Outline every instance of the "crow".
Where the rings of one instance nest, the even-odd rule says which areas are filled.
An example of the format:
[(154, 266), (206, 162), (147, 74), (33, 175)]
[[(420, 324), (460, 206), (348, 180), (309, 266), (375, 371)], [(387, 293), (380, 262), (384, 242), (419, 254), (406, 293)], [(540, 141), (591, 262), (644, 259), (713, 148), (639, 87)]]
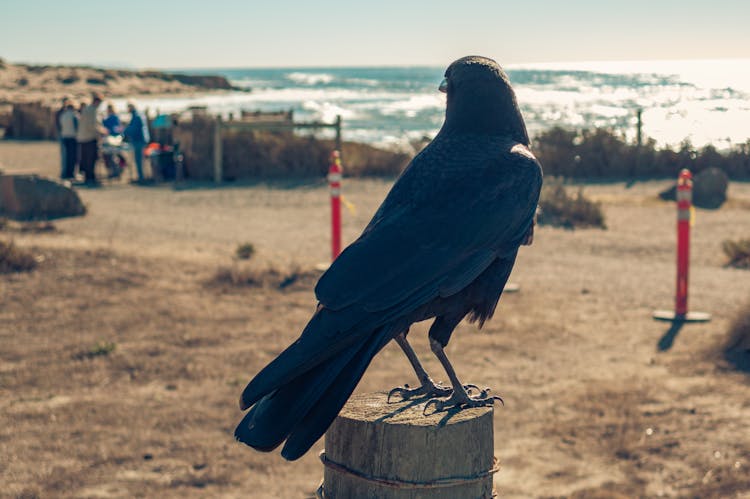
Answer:
[[(241, 410), (250, 409), (235, 430), (236, 439), (260, 451), (270, 451), (286, 441), (280, 455), (291, 461), (301, 457), (323, 435), (354, 390), (374, 356), (390, 341), (396, 339), (414, 369), (421, 384), (420, 388), (396, 387), (388, 396), (431, 398), (424, 408), (471, 407), (489, 405), (499, 398), (460, 382), (444, 351), (453, 331), (464, 317), (481, 326), (492, 316), (515, 261), (519, 246), (531, 243), (542, 180), (541, 166), (529, 149), (529, 137), (507, 75), (493, 59), (471, 55), (452, 62), (439, 89), (447, 94), (444, 124), (432, 142), (410, 161), (359, 238), (343, 251), (316, 284), (317, 309), (298, 339), (250, 381), (240, 398)], [(421, 365), (406, 337), (412, 323), (434, 318), (429, 331), (430, 346), (449, 376), (451, 387), (435, 384)]]

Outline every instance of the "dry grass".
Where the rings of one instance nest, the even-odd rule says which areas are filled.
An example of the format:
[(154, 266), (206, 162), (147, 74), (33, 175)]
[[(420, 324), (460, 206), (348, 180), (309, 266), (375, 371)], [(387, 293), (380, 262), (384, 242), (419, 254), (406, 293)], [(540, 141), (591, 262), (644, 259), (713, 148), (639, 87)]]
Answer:
[(6, 218), (0, 217), (0, 232), (33, 233), (42, 233), (55, 232), (57, 229), (53, 223), (48, 221), (14, 221)]
[(745, 498), (750, 490), (750, 474), (747, 469), (747, 464), (740, 461), (732, 461), (725, 463), (719, 463), (709, 468), (702, 476), (694, 489), (690, 491), (690, 497), (705, 499)]
[(310, 284), (318, 274), (316, 272), (303, 270), (299, 265), (294, 264), (284, 267), (273, 265), (235, 263), (228, 266), (220, 266), (215, 273), (207, 282), (207, 286), (234, 287), (254, 287), (284, 289), (296, 284)]
[(25, 272), (33, 270), (37, 265), (37, 261), (34, 255), (28, 250), (17, 247), (13, 241), (6, 242), (0, 240), (0, 274), (4, 273)]
[(579, 228), (597, 228), (606, 229), (603, 211), (600, 204), (592, 201), (585, 197), (581, 187), (575, 196), (570, 196), (564, 186), (559, 183), (552, 182), (543, 188), (539, 203), (541, 210), (539, 217), (539, 225), (548, 225), (562, 227), (570, 229)]
[(740, 240), (725, 240), (722, 244), (722, 249), (728, 259), (726, 266), (745, 269), (750, 269), (750, 239), (742, 239)]
[(731, 324), (728, 334), (728, 339), (723, 347), (724, 358), (738, 369), (748, 372), (750, 372), (750, 302), (748, 302), (742, 311), (737, 314)]
[[(56, 221), (59, 233), (14, 235), (17, 243), (45, 257), (34, 272), (0, 275), (0, 497), (158, 497), (163, 498), (246, 497), (265, 499), (310, 497), (323, 472), (317, 453), (323, 441), (299, 461), (286, 464), (277, 453), (258, 453), (236, 443), (231, 434), (241, 416), (236, 400), (245, 383), (296, 338), (316, 308), (311, 277), (281, 290), (273, 279), (265, 286), (208, 285), (220, 265), (235, 262), (238, 269), (266, 262), (299, 261), (303, 270), (329, 258), (328, 188), (320, 183), (293, 189), (261, 185), (180, 191), (127, 188), (81, 192), (91, 209), (85, 219)], [(725, 338), (730, 324), (725, 317), (740, 310), (750, 291), (746, 271), (717, 264), (717, 244), (748, 219), (746, 203), (702, 214), (700, 234), (691, 250), (695, 303), (717, 315), (709, 324), (685, 326), (668, 352), (659, 351), (656, 344), (667, 327), (650, 319), (652, 307), (669, 303), (674, 283), (674, 208), (661, 203), (642, 202), (667, 183), (653, 181), (626, 188), (621, 184), (588, 185), (585, 194), (604, 203), (609, 231), (569, 231), (539, 227), (532, 247), (522, 248), (512, 279), (521, 284), (521, 292), (504, 296), (496, 314), (480, 335), (473, 325), (460, 324), (447, 350), (462, 380), (492, 387), (506, 402), (495, 408), (495, 452), (502, 464), (494, 485), (508, 499), (539, 497), (746, 497), (750, 454), (748, 376), (701, 355)], [(391, 343), (376, 356), (357, 389), (359, 393), (386, 389), (414, 380), (412, 371), (399, 348)], [(383, 180), (349, 180), (345, 191), (360, 212), (345, 219), (344, 239), (354, 240), (391, 185)], [(40, 144), (0, 144), (0, 159), (12, 168), (49, 162), (49, 175), (57, 173), (57, 143), (41, 144), (47, 152), (37, 161), (27, 160)], [(409, 337), (431, 376), (445, 381), (445, 374), (426, 341), (429, 324), (416, 324)], [(77, 362), (72, 357), (104, 340), (117, 344), (115, 351)], [(241, 241), (254, 241), (258, 253), (248, 262), (227, 258)], [(750, 184), (736, 183), (731, 194), (738, 203), (750, 201)], [(18, 167), (1, 154), (13, 146), (19, 151)], [(294, 269), (279, 264), (281, 275)]]
[(595, 385), (588, 387), (579, 399), (573, 402), (577, 409), (576, 420), (559, 420), (550, 431), (561, 436), (564, 442), (572, 442), (571, 446), (580, 441), (597, 449), (600, 454), (611, 460), (633, 460), (638, 458), (638, 454), (645, 444), (648, 437), (652, 436), (653, 432), (641, 406), (649, 397), (648, 387), (641, 384), (632, 385), (624, 384), (614, 387)]

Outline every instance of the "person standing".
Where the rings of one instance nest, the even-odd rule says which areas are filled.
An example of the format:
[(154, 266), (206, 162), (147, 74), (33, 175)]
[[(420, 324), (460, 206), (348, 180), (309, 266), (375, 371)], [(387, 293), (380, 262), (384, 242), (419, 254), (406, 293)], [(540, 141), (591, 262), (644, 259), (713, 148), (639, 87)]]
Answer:
[(104, 119), (102, 123), (107, 130), (109, 135), (114, 136), (122, 134), (122, 125), (118, 115), (116, 113), (112, 104), (107, 104), (107, 115)]
[(110, 179), (120, 177), (122, 166), (125, 164), (125, 160), (118, 150), (120, 144), (122, 139), (121, 135), (123, 131), (121, 120), (115, 111), (114, 107), (110, 102), (106, 109), (106, 116), (102, 122), (107, 131), (107, 137), (105, 137), (102, 149), (102, 157), (104, 164), (108, 171)]
[(102, 102), (102, 95), (95, 91), (92, 95), (92, 102), (83, 108), (80, 114), (77, 135), (77, 139), (80, 150), (80, 168), (84, 175), (85, 184), (91, 186), (96, 186), (98, 183), (95, 174), (95, 166), (98, 154), (97, 142), (102, 129), (97, 114), (98, 108)]
[(73, 101), (68, 100), (63, 110), (58, 117), (59, 130), (58, 131), (62, 145), (63, 165), (61, 175), (62, 180), (71, 180), (75, 178), (75, 166), (77, 158), (77, 139), (78, 119)]
[(66, 156), (65, 158), (66, 150), (65, 145), (63, 139), (61, 135), (61, 127), (60, 118), (62, 114), (66, 109), (68, 103), (70, 100), (67, 96), (62, 98), (61, 106), (55, 113), (55, 127), (60, 144), (61, 160), (61, 177), (64, 178), (66, 165)]
[(143, 165), (144, 149), (150, 138), (147, 121), (144, 115), (136, 109), (134, 103), (128, 103), (128, 109), (131, 114), (131, 119), (129, 124), (124, 130), (124, 134), (128, 139), (132, 147), (138, 178), (138, 182), (142, 182), (145, 180), (143, 172)]

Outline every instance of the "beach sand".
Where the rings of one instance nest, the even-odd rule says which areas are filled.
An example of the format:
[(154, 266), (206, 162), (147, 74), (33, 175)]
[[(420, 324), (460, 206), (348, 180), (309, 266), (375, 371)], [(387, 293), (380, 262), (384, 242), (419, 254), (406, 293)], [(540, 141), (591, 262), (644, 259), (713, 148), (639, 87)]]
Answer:
[[(238, 393), (255, 373), (296, 338), (316, 306), (310, 277), (284, 289), (210, 284), (220, 267), (301, 269), (304, 276), (329, 257), (329, 198), (324, 178), (319, 181), (208, 185), (138, 187), (122, 182), (79, 192), (90, 212), (82, 218), (54, 221), (57, 231), (41, 233), (0, 231), (0, 238), (30, 249), (41, 262), (34, 272), (0, 276), (0, 496), (15, 497), (201, 497), (310, 498), (323, 471), (317, 456), (322, 440), (300, 461), (288, 464), (275, 453), (260, 454), (233, 441), (232, 431), (242, 415), (237, 406)], [(711, 323), (682, 327), (668, 350), (660, 351), (670, 326), (650, 319), (653, 309), (672, 307), (674, 288), (675, 205), (655, 198), (669, 181), (649, 181), (628, 188), (622, 183), (585, 185), (585, 194), (602, 202), (609, 230), (565, 230), (540, 226), (532, 247), (522, 248), (512, 279), (522, 291), (502, 297), (496, 316), (481, 330), (461, 323), (447, 350), (463, 381), (490, 387), (506, 401), (495, 409), (495, 452), (502, 466), (494, 481), (501, 497), (750, 497), (750, 411), (747, 375), (731, 370), (717, 356), (732, 319), (750, 298), (750, 273), (723, 267), (722, 240), (747, 237), (750, 217), (750, 183), (732, 183), (728, 205), (717, 211), (698, 210), (693, 235), (690, 307), (714, 314)], [(0, 141), (0, 170), (57, 175), (58, 143)], [(356, 238), (391, 185), (389, 180), (345, 180), (343, 190), (357, 213), (345, 212), (344, 241)], [(375, 359), (356, 391), (384, 390), (415, 379), (405, 358), (396, 345), (389, 345)], [(418, 324), (409, 336), (434, 378), (446, 380), (427, 343), (427, 324)], [(234, 248), (249, 241), (258, 251), (249, 264), (233, 261)]]

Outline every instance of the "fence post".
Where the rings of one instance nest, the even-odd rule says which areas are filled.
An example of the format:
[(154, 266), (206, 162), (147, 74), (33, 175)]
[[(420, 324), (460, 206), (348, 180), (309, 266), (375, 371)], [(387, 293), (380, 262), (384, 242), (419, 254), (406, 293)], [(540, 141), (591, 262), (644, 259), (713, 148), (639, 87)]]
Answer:
[(493, 498), (493, 474), (500, 469), (494, 455), (493, 424), (493, 407), (472, 408), (450, 413), (442, 412), (426, 415), (422, 413), (426, 399), (419, 403), (414, 400), (388, 403), (386, 393), (368, 393), (353, 396), (339, 414), (325, 435), (325, 450), (319, 455), (324, 466), (324, 478), (317, 495), (325, 499), (372, 497), (382, 499), (412, 499), (418, 497), (435, 499)]
[(642, 114), (643, 110), (640, 108), (638, 109), (637, 110), (637, 129), (636, 144), (638, 148), (639, 151), (642, 146)]
[(679, 174), (676, 193), (677, 207), (677, 261), (675, 307), (674, 312), (666, 311), (655, 311), (653, 315), (654, 319), (677, 322), (706, 322), (710, 320), (710, 314), (699, 312), (688, 312), (688, 286), (689, 264), (690, 229), (692, 217), (692, 190), (693, 184), (691, 171), (684, 169)]
[(630, 172), (630, 182), (635, 182), (635, 177), (641, 173), (642, 153), (642, 109), (638, 107), (637, 112), (637, 127), (636, 146), (636, 150), (635, 165), (631, 165)]
[(214, 150), (214, 154), (213, 158), (214, 162), (214, 182), (218, 184), (222, 182), (223, 178), (223, 170), (222, 159), (223, 155), (221, 130), (222, 126), (222, 120), (220, 115), (217, 115), (215, 121), (213, 142)]
[(341, 115), (337, 115), (335, 123), (335, 150), (340, 152), (342, 149), (342, 136), (341, 132), (342, 126), (342, 119)]

